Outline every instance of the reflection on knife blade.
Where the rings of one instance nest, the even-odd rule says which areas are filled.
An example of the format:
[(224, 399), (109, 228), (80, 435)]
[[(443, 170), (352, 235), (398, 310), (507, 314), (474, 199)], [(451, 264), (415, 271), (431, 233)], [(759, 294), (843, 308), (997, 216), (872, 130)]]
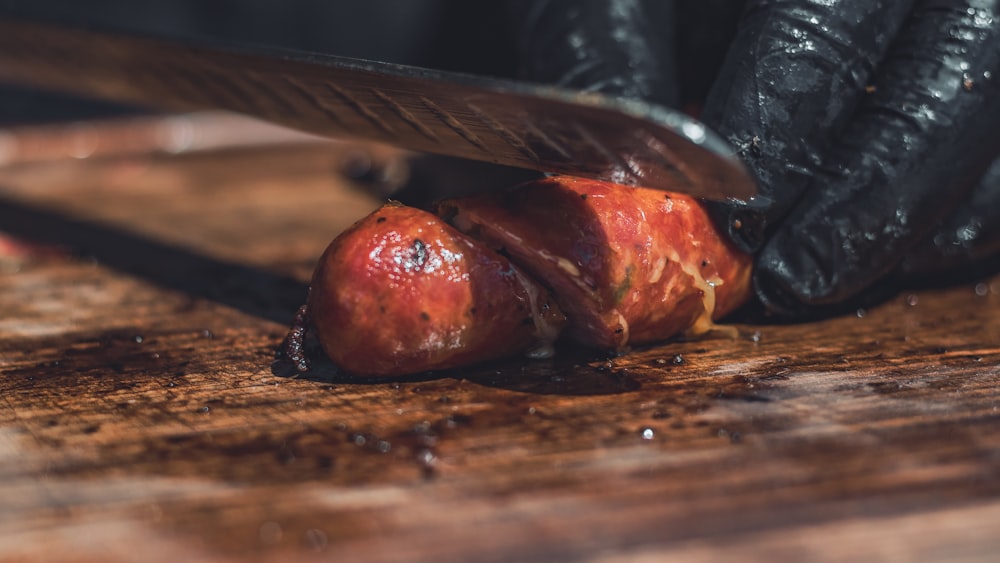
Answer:
[(175, 110), (222, 109), (236, 111), (324, 136), (355, 136), (381, 141), (409, 149), (537, 170), (613, 181), (617, 183), (678, 191), (714, 200), (751, 198), (757, 188), (729, 146), (698, 122), (676, 111), (636, 101), (615, 100), (603, 96), (396, 65), (287, 51), (197, 45), (12, 20), (0, 20), (0, 80)]

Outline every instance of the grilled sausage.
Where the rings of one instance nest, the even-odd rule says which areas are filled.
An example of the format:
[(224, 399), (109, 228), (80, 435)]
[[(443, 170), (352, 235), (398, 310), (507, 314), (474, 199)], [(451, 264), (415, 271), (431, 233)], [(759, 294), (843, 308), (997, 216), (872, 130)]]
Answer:
[(582, 344), (603, 349), (621, 350), (632, 344), (662, 341), (683, 332), (697, 335), (713, 328), (713, 322), (736, 308), (750, 296), (751, 258), (731, 245), (718, 233), (702, 205), (688, 196), (570, 177), (553, 177), (518, 186), (511, 190), (443, 202), (438, 211), (460, 230), (511, 256), (511, 260), (551, 288), (570, 322), (569, 336)]
[(357, 375), (388, 376), (455, 367), (521, 353), (537, 356), (551, 355), (551, 347), (566, 321), (545, 290), (496, 252), (461, 233), (430, 213), (391, 202), (363, 219), (335, 239), (321, 257), (312, 280), (308, 301), (289, 337), (288, 355), (303, 369), (307, 367), (300, 342), (310, 321), (325, 353), (344, 370)]
[[(313, 326), (324, 351), (344, 370), (358, 375), (389, 376), (455, 367), (522, 353), (545, 357), (568, 321), (568, 336), (586, 346), (621, 351), (629, 345), (660, 341), (684, 333), (698, 335), (714, 328), (713, 322), (733, 310), (750, 296), (751, 259), (719, 235), (702, 205), (688, 196), (569, 177), (555, 177), (524, 184), (507, 191), (445, 201), (438, 206), (439, 216), (391, 202), (338, 236), (323, 254), (315, 271), (307, 304), (301, 309), (287, 341), (287, 355), (303, 370), (308, 369), (301, 342), (307, 327)], [(552, 297), (536, 279), (555, 292)]]

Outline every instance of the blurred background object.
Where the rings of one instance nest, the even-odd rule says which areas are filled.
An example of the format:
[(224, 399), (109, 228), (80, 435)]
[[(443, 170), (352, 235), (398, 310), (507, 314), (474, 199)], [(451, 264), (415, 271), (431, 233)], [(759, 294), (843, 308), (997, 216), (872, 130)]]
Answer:
[[(499, 3), (473, 3), (456, 0), (374, 0), (363, 2), (295, 0), (280, 3), (266, 0), (147, 0), (140, 2), (117, 0), (99, 0), (80, 2), (73, 0), (9, 0), (0, 5), (0, 17), (9, 16), (48, 20), (170, 38), (192, 38), (278, 47), (504, 77), (513, 76), (514, 63), (502, 7)], [(0, 85), (0, 126), (95, 118), (137, 112), (141, 109)]]

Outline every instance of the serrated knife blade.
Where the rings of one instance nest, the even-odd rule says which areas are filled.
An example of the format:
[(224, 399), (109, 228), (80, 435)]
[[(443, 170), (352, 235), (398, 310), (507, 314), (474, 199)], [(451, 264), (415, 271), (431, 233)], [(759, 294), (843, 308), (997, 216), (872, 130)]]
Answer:
[(0, 19), (0, 80), (171, 110), (221, 109), (238, 112), (325, 136), (366, 138), (413, 150), (537, 170), (613, 181), (622, 184), (682, 192), (711, 200), (748, 199), (756, 194), (756, 187), (732, 148), (695, 119), (676, 111), (638, 101), (625, 101), (601, 95), (385, 63), (282, 50), (185, 42), (14, 19)]

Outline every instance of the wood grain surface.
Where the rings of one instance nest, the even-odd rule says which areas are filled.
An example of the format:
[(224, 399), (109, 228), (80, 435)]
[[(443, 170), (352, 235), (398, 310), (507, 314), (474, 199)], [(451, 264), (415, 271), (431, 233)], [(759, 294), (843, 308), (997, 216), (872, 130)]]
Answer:
[(671, 556), (681, 560), (994, 560), (1000, 540), (1000, 278), (900, 295), (873, 309), (815, 323), (740, 325), (741, 339), (664, 343), (615, 358), (564, 346), (553, 361), (516, 360), (374, 383), (344, 377), (322, 360), (306, 377), (294, 377), (273, 355), (305, 290), (313, 263), (333, 236), (379, 203), (338, 175), (342, 163), (367, 147), (311, 143), (180, 155), (129, 155), (10, 163), (0, 172), (0, 560), (123, 561), (337, 560), (342, 561), (659, 561)]

